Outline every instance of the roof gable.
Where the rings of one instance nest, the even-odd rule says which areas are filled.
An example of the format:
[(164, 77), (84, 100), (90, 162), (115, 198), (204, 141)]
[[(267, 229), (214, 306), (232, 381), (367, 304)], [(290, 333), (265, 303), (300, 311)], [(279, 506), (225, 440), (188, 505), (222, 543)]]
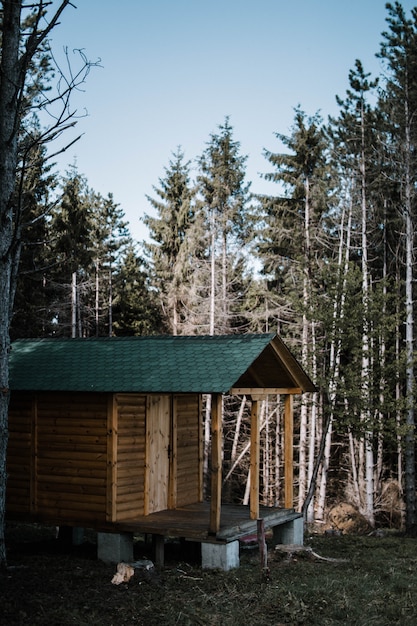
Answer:
[(13, 343), (10, 359), (10, 389), (16, 390), (126, 392), (155, 393), (227, 393), (233, 388), (299, 387), (303, 391), (313, 391), (314, 387), (307, 375), (279, 338), (271, 334), (250, 334), (246, 335), (206, 336), (159, 336), (111, 338), (19, 340)]

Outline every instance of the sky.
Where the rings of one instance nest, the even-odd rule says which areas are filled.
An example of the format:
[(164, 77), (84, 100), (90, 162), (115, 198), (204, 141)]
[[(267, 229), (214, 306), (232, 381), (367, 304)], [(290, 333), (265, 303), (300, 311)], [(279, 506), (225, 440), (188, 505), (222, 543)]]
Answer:
[[(75, 72), (78, 67), (78, 48), (93, 62), (100, 61), (100, 67), (92, 67), (86, 81), (72, 99), (71, 106), (78, 116), (77, 126), (50, 148), (54, 151), (80, 134), (82, 138), (54, 161), (62, 175), (73, 163), (86, 178), (90, 188), (104, 196), (111, 193), (124, 212), (133, 237), (139, 242), (150, 236), (141, 219), (144, 214), (155, 214), (146, 196), (157, 197), (155, 191), (178, 146), (192, 165), (192, 177), (196, 172), (195, 161), (228, 115), (234, 139), (240, 143), (240, 153), (247, 156), (246, 173), (253, 193), (275, 193), (274, 184), (263, 180), (260, 174), (271, 170), (263, 153), (264, 148), (278, 153), (283, 149), (275, 134), (290, 135), (297, 105), (309, 116), (320, 113), (324, 119), (339, 112), (335, 96), (344, 97), (349, 85), (348, 76), (357, 59), (361, 60), (365, 70), (375, 76), (381, 72), (380, 61), (376, 57), (386, 25), (386, 0), (217, 0), (73, 0), (77, 8), (67, 7), (51, 36), (53, 51), (60, 63), (65, 64), (64, 48)], [(417, 0), (403, 0), (402, 6), (409, 15)]]

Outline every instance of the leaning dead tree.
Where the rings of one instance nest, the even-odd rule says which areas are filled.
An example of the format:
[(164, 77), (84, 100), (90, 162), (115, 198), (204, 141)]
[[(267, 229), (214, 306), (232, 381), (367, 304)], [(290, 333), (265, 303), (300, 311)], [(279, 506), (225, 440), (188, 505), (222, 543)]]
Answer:
[[(77, 112), (70, 109), (71, 94), (84, 82), (92, 65), (81, 53), (81, 67), (75, 74), (70, 70), (65, 72), (56, 64), (48, 43), (49, 34), (56, 27), (63, 12), (71, 2), (64, 0), (52, 9), (52, 2), (34, 1), (29, 4), (23, 4), (22, 0), (3, 0), (0, 4), (0, 566), (6, 566), (6, 553), (4, 531), (6, 492), (6, 462), (8, 435), (9, 373), (8, 361), (10, 349), (10, 337), (9, 330), (12, 314), (22, 240), (22, 230), (25, 208), (23, 189), (26, 174), (35, 164), (33, 159), (46, 158), (45, 151), (38, 148), (55, 141), (61, 135), (76, 124)], [(42, 118), (39, 131), (31, 135), (25, 122), (31, 114)], [(67, 145), (60, 148), (58, 152), (64, 151), (78, 138), (74, 138)], [(53, 69), (56, 78), (55, 87), (50, 84)]]

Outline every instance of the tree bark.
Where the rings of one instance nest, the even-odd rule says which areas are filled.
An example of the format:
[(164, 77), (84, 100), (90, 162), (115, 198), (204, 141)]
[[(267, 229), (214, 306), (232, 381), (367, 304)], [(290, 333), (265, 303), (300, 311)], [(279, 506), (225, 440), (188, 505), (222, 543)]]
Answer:
[[(23, 52), (21, 52), (21, 20), (22, 0), (3, 0), (1, 48), (0, 85), (0, 566), (6, 566), (6, 552), (4, 536), (4, 528), (6, 493), (6, 462), (8, 434), (9, 376), (10, 328), (20, 252), (21, 204), (22, 199), (16, 190), (16, 179), (19, 155), (18, 150), (18, 142), (22, 119), (25, 113), (24, 106), (24, 91), (29, 69), (36, 53), (47, 36), (57, 23), (58, 18), (71, 0), (63, 0), (53, 14), (46, 27), (42, 29), (41, 24), (45, 17), (45, 3), (40, 1), (32, 4), (34, 19), (32, 29), (26, 36)], [(68, 117), (63, 116), (57, 121), (55, 129), (59, 128), (61, 124), (68, 128)], [(72, 88), (70, 81), (66, 98)], [(51, 140), (57, 133), (53, 132), (49, 136)], [(68, 104), (66, 99), (65, 110)]]
[(0, 565), (6, 565), (6, 552), (4, 536), (4, 527), (6, 492), (6, 461), (8, 437), (9, 373), (8, 363), (10, 347), (9, 329), (13, 304), (14, 287), (12, 283), (14, 274), (13, 263), (19, 252), (16, 237), (15, 217), (19, 212), (19, 208), (14, 205), (14, 193), (18, 154), (18, 133), (20, 105), (19, 86), (21, 80), (19, 58), (21, 1), (4, 1), (3, 6), (3, 24), (1, 48), (0, 97)]

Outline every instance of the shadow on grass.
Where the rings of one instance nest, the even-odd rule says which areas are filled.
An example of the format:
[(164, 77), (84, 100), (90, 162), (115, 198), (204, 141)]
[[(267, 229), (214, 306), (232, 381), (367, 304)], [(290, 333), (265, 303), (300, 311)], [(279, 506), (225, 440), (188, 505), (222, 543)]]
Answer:
[[(72, 550), (55, 539), (55, 529), (32, 525), (8, 525), (9, 569), (0, 573), (0, 613), (3, 624), (66, 625), (70, 624), (167, 626), (174, 625), (253, 625), (306, 624), (405, 625), (417, 623), (417, 600), (414, 595), (417, 584), (417, 544), (415, 540), (393, 535), (384, 537), (345, 536), (337, 537), (314, 536), (306, 538), (306, 543), (316, 554), (339, 561), (317, 559), (309, 553), (282, 554), (269, 545), (268, 555), (269, 579), (262, 574), (257, 549), (241, 550), (241, 568), (227, 572), (202, 570), (193, 554), (183, 552), (185, 547), (176, 541), (167, 547), (167, 566), (161, 571), (137, 571), (129, 583), (117, 586), (110, 584), (116, 567), (96, 560), (96, 548), (93, 535), (86, 535), (86, 542)], [(135, 558), (149, 557), (150, 544), (139, 539), (135, 543)]]

